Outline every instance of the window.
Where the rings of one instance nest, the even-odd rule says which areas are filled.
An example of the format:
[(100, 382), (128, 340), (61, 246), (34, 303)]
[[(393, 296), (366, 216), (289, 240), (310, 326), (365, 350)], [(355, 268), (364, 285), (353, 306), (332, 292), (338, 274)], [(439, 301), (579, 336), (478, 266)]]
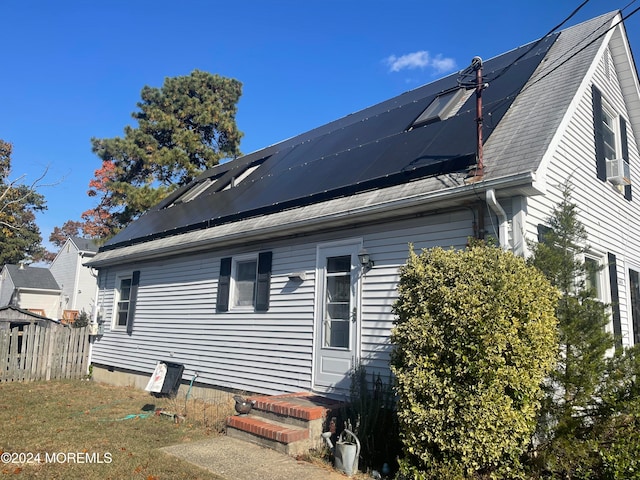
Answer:
[(138, 288), (140, 279), (140, 271), (135, 271), (130, 275), (122, 275), (118, 277), (116, 282), (117, 287), (113, 327), (119, 329), (126, 327), (127, 334), (131, 335), (133, 331), (133, 323), (138, 292)]
[(234, 261), (234, 273), (232, 277), (232, 284), (233, 298), (232, 307), (255, 307), (257, 276), (257, 258), (251, 258), (253, 259), (237, 260)]
[(116, 309), (116, 327), (126, 327), (129, 314), (131, 293), (132, 277), (120, 278), (120, 281), (118, 293), (118, 299)]
[(603, 302), (606, 300), (603, 295), (604, 291), (602, 284), (603, 280), (603, 267), (597, 259), (590, 257), (585, 257), (584, 261), (585, 267), (585, 289), (590, 290), (595, 298)]
[(248, 255), (220, 258), (220, 275), (218, 281), (216, 308), (216, 312), (225, 312), (230, 309), (258, 311), (267, 311), (269, 307), (272, 252), (262, 252), (257, 255)]
[(626, 120), (607, 104), (599, 89), (593, 84), (592, 94), (595, 140), (597, 178), (604, 182), (609, 182), (617, 186), (621, 193), (624, 193), (625, 199), (632, 201), (631, 180), (629, 165), (629, 154), (627, 136), (627, 125)]
[(323, 344), (326, 347), (349, 348), (350, 343), (351, 307), (351, 255), (333, 257), (327, 257), (325, 277), (325, 302)]
[(413, 122), (412, 127), (417, 127), (438, 121), (444, 120), (451, 117), (457, 113), (461, 107), (472, 94), (474, 90), (466, 90), (462, 88), (451, 90), (436, 96), (419, 117)]
[(604, 148), (603, 153), (606, 160), (611, 160), (617, 158), (616, 139), (617, 135), (616, 130), (617, 130), (616, 126), (615, 117), (611, 110), (603, 106), (602, 111), (602, 126), (603, 148)]

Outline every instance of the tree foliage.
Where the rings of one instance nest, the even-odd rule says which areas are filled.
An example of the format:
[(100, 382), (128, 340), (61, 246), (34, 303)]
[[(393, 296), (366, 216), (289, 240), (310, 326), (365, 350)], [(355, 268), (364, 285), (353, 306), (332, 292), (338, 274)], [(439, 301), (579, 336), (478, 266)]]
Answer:
[(614, 337), (606, 328), (610, 320), (608, 307), (596, 298), (596, 291), (586, 280), (591, 274), (583, 256), (589, 252), (588, 238), (584, 227), (579, 220), (577, 205), (571, 200), (572, 189), (568, 184), (563, 188), (561, 202), (554, 208), (548, 222), (550, 229), (544, 234), (542, 242), (532, 245), (530, 264), (540, 269), (562, 294), (555, 313), (559, 321), (559, 353), (557, 365), (550, 375), (538, 427), (535, 457), (535, 470), (561, 478), (640, 478), (640, 442), (619, 434), (639, 425), (640, 404), (637, 400), (640, 389), (640, 357), (638, 349), (615, 349)]
[(494, 478), (517, 478), (521, 473), (518, 459), (528, 444), (535, 427), (543, 380), (554, 365), (557, 351), (556, 320), (553, 315), (558, 293), (538, 270), (527, 266), (522, 259), (493, 247), (478, 245), (463, 251), (445, 250), (438, 248), (424, 251), (419, 255), (412, 251), (407, 263), (401, 270), (398, 299), (394, 306), (396, 320), (392, 335), (392, 370), (397, 379), (398, 416), (404, 453), (400, 471), (410, 478), (462, 479), (481, 473), (491, 473)]
[(21, 183), (22, 177), (11, 180), (11, 158), (13, 146), (9, 143), (0, 139), (0, 265), (36, 261), (42, 259), (45, 252), (39, 229), (35, 222), (35, 213), (46, 209), (45, 198), (36, 191), (37, 184), (42, 178), (38, 179), (30, 185)]
[(190, 75), (166, 78), (161, 88), (145, 86), (141, 92), (141, 101), (137, 103), (138, 110), (131, 115), (138, 123), (137, 127), (125, 126), (124, 136), (106, 139), (92, 138), (93, 152), (103, 161), (90, 184), (89, 195), (100, 199), (98, 206), (84, 213), (85, 233), (91, 237), (111, 235), (136, 218), (178, 187), (188, 183), (204, 170), (213, 167), (223, 159), (238, 156), (241, 135), (234, 120), (241, 91), (241, 82), (194, 69)]
[(49, 237), (49, 241), (54, 245), (59, 248), (63, 246), (67, 239), (71, 237), (83, 237), (83, 222), (68, 220), (70, 221), (65, 222), (62, 227), (55, 227)]

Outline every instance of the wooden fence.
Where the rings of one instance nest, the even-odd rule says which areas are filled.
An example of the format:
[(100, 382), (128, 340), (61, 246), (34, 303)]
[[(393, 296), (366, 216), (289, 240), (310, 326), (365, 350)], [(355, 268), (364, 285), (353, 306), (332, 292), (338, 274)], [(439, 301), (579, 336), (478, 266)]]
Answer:
[(89, 338), (87, 327), (77, 328), (72, 328), (59, 325), (52, 325), (45, 327), (33, 324), (11, 329), (0, 329), (0, 382), (13, 381), (28, 381), (62, 379), (80, 379), (86, 377), (88, 368)]

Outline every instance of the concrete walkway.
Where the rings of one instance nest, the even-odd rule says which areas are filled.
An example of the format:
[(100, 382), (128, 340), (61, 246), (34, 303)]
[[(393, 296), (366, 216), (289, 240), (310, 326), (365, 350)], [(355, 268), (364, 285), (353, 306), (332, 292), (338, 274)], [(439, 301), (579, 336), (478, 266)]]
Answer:
[(208, 470), (225, 480), (346, 480), (350, 477), (333, 470), (314, 465), (257, 445), (226, 436), (220, 436), (211, 439), (165, 447), (160, 450)]

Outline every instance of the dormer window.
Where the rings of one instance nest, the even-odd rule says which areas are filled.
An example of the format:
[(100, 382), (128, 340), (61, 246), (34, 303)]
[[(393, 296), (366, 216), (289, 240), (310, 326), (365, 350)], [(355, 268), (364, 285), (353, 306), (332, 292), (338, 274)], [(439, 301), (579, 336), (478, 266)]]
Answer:
[(447, 91), (435, 97), (423, 112), (413, 123), (411, 128), (415, 128), (424, 125), (438, 121), (445, 120), (455, 115), (466, 101), (472, 94), (474, 90), (468, 90), (461, 88), (451, 90)]

